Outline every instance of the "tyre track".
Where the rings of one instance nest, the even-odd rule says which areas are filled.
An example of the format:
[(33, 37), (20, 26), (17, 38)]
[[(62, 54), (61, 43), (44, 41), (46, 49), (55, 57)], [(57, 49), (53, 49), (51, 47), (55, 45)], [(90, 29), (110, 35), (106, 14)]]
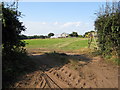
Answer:
[[(63, 89), (56, 83), (55, 83), (44, 71), (41, 75), (45, 80), (47, 84), (49, 87), (50, 88), (59, 88), (57, 89), (61, 90)], [(43, 88), (45, 88), (44, 86)]]

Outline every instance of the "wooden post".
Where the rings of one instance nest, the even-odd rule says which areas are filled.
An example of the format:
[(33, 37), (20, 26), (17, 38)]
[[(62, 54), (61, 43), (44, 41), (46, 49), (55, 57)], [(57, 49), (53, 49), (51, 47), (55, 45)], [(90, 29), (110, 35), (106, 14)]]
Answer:
[(90, 32), (88, 42), (88, 48), (90, 48), (93, 42), (94, 46), (94, 48), (98, 49), (96, 38), (96, 34), (95, 36), (96, 32)]
[(88, 48), (90, 48), (93, 37), (92, 33), (90, 32), (89, 36), (87, 37), (89, 37), (88, 42)]

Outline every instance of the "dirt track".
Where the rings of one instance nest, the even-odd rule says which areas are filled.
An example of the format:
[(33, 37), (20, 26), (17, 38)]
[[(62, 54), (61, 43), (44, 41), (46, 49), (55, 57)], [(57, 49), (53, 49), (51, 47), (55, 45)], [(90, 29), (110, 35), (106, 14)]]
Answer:
[(46, 55), (37, 55), (35, 54), (31, 56), (32, 60), (36, 63), (37, 70), (31, 73), (25, 75), (21, 80), (16, 83), (14, 87), (17, 88), (60, 88), (58, 89), (67, 88), (118, 88), (118, 71), (117, 66), (106, 63), (105, 63), (103, 59), (99, 57), (90, 58), (90, 59), (85, 57), (81, 55), (73, 55), (71, 54), (67, 56), (69, 57), (73, 56), (72, 57), (80, 59), (80, 60), (75, 69), (73, 69), (71, 64), (69, 63), (60, 64), (62, 63), (58, 61), (57, 62), (56, 57), (54, 60), (54, 57), (50, 57)]

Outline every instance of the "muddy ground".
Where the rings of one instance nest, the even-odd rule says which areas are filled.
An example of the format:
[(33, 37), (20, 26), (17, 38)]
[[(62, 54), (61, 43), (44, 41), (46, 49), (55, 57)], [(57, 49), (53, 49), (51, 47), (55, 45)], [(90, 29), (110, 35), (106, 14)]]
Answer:
[[(60, 88), (58, 89), (67, 88), (118, 88), (118, 69), (117, 65), (109, 64), (111, 63), (106, 63), (100, 56), (94, 57), (88, 57), (88, 56), (84, 54), (72, 53), (64, 53), (66, 54), (60, 53), (62, 54), (56, 53), (50, 53), (45, 54), (41, 53), (36, 53), (32, 52), (29, 54), (31, 59), (35, 64), (36, 68), (33, 72), (29, 73), (25, 73), (27, 74), (23, 76), (18, 78), (18, 81), (15, 83), (14, 88)], [(73, 61), (76, 60), (78, 61)]]

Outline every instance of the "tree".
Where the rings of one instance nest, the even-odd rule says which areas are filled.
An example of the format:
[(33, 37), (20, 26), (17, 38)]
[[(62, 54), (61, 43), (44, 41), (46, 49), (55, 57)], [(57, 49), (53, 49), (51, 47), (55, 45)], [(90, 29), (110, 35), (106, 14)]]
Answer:
[(71, 32), (73, 33), (69, 34), (69, 36), (74, 37), (78, 37), (78, 33), (76, 32)]
[(25, 35), (20, 35), (20, 37), (18, 37), (22, 40), (27, 39), (29, 38)]
[[(23, 66), (23, 61), (25, 64), (25, 61), (24, 61), (26, 58), (27, 57), (25, 49), (24, 50), (25, 42), (23, 40), (21, 41), (20, 35), (23, 30), (24, 32), (26, 28), (21, 24), (23, 23), (19, 21), (19, 17), (21, 16), (21, 12), (17, 11), (18, 10), (14, 7), (11, 7), (16, 4), (14, 1), (13, 5), (9, 6), (8, 6), (3, 3), (2, 2), (1, 8), (2, 6), (2, 75), (3, 73), (2, 78), (3, 76), (2, 82), (3, 88), (9, 87), (9, 83), (10, 85), (12, 81), (14, 81), (16, 76), (19, 75), (23, 69), (19, 66), (22, 64)], [(21, 68), (22, 70), (20, 70)], [(24, 68), (25, 70), (25, 67)]]
[(54, 33), (50, 33), (49, 32), (48, 37), (54, 36)]
[(84, 37), (88, 38), (88, 37), (90, 33), (91, 32), (85, 32)]
[(26, 28), (21, 24), (23, 23), (19, 21), (18, 17), (22, 16), (21, 15), (21, 12), (19, 12), (15, 9), (13, 8), (5, 7), (4, 3), (2, 3), (2, 41), (3, 49), (4, 53), (11, 53), (11, 51), (15, 51), (13, 50), (17, 49), (22, 46), (23, 48), (25, 45), (26, 44), (22, 41), (21, 41), (19, 37), (20, 37), (20, 34), (23, 30), (24, 32)]
[(83, 35), (78, 35), (78, 37), (83, 38)]
[(85, 34), (83, 36), (87, 38), (90, 36), (90, 33), (94, 33), (96, 32), (92, 30), (92, 31), (85, 32)]

